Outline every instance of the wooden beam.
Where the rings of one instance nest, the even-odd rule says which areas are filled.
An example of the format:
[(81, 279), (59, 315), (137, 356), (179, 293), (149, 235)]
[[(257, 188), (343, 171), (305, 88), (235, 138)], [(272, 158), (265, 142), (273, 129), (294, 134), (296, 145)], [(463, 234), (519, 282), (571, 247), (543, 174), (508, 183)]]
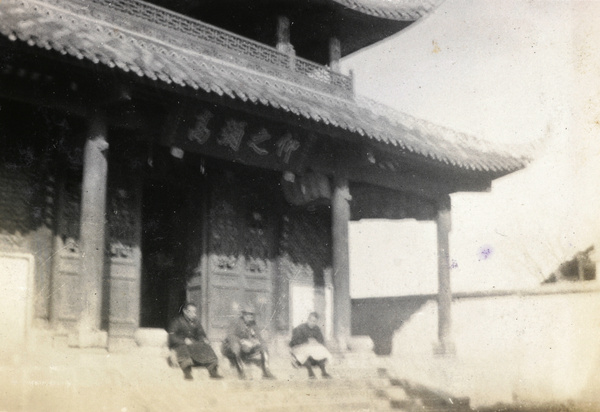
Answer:
[(0, 74), (0, 99), (38, 106), (47, 107), (71, 115), (82, 117), (89, 117), (93, 112), (85, 96), (76, 91), (76, 83), (67, 84), (57, 82), (54, 76), (24, 69), (15, 69), (15, 71), (9, 75), (5, 74)]
[(94, 116), (98, 109), (105, 110), (107, 125), (128, 129), (142, 129), (155, 130), (153, 126), (148, 124), (148, 118), (153, 119), (154, 117), (135, 108), (131, 88), (122, 83), (116, 83), (109, 86), (92, 81), (87, 81), (83, 75), (67, 77), (56, 68), (54, 62), (42, 68), (38, 65), (34, 66), (26, 59), (19, 61), (14, 60), (5, 65), (0, 73), (0, 99), (27, 104), (33, 106), (43, 107), (72, 116), (88, 119)]
[[(373, 167), (368, 168), (364, 167), (356, 168), (348, 167), (347, 173), (350, 181), (358, 183), (364, 183), (406, 193), (411, 193), (430, 200), (436, 200), (440, 196), (457, 192), (488, 192), (491, 188), (491, 182), (486, 180), (479, 180), (450, 181), (435, 177), (426, 177), (414, 172), (393, 172)], [(324, 174), (331, 174), (331, 166), (327, 164), (327, 157), (324, 158), (310, 164), (311, 169)]]
[[(351, 181), (367, 183), (396, 190), (413, 193), (428, 198), (435, 198), (442, 194), (463, 191), (490, 191), (492, 181), (482, 176), (475, 177), (471, 174), (448, 174), (442, 177), (431, 172), (431, 178), (413, 173), (395, 172), (366, 163), (363, 159), (352, 158), (367, 151), (368, 145), (362, 144), (351, 150), (352, 143), (348, 139), (347, 132), (340, 143), (331, 140), (342, 137), (338, 129), (333, 138), (328, 136), (324, 139), (332, 143), (319, 145), (325, 152), (305, 154), (308, 166), (324, 174), (332, 174), (331, 159), (335, 153), (339, 157), (339, 149), (344, 145), (348, 158), (348, 176)], [(96, 112), (92, 100), (101, 100), (108, 103), (117, 101), (131, 101), (139, 107), (144, 95), (137, 90), (121, 89), (120, 93), (115, 87), (103, 93), (88, 85), (83, 86), (76, 83), (69, 84), (50, 75), (42, 75), (36, 72), (22, 71), (20, 75), (16, 73), (8, 77), (0, 76), (0, 97), (33, 105), (39, 105), (80, 117), (89, 118)], [(159, 106), (155, 108), (150, 107), (127, 110), (124, 106), (119, 106), (118, 110), (112, 108), (107, 115), (107, 121), (110, 125), (131, 130), (141, 130), (154, 136), (157, 132), (157, 117), (151, 115), (153, 110), (158, 110)], [(251, 112), (269, 120), (280, 123), (285, 116), (272, 116), (263, 108), (250, 109), (254, 105), (246, 104), (242, 107), (234, 108), (245, 113)], [(193, 104), (193, 100), (176, 102), (163, 99), (164, 104), (174, 108)], [(401, 162), (412, 168), (430, 168), (416, 161), (402, 158)], [(302, 121), (295, 122), (300, 128), (325, 132), (319, 127), (310, 127)], [(322, 160), (318, 161), (308, 161), (313, 157)], [(326, 156), (326, 151), (332, 151), (331, 156)]]
[[(161, 101), (166, 109), (179, 106), (193, 105), (195, 101), (201, 100), (216, 107), (219, 106), (260, 117), (279, 124), (283, 123), (303, 129), (328, 139), (335, 140), (352, 146), (355, 151), (365, 151), (370, 148), (386, 153), (412, 168), (426, 171), (437, 178), (452, 176), (467, 183), (457, 185), (452, 191), (482, 191), (490, 190), (492, 180), (510, 173), (510, 171), (477, 171), (456, 167), (406, 150), (402, 152), (398, 147), (369, 138), (329, 124), (320, 123), (311, 119), (258, 103), (253, 103), (239, 99), (232, 99), (226, 95), (222, 96), (172, 84), (136, 77), (138, 85), (136, 92), (152, 100)], [(134, 76), (130, 73), (119, 73), (124, 78)]]
[[(26, 81), (21, 81), (19, 85), (0, 79), (0, 97), (6, 98), (49, 107), (75, 115), (88, 118), (95, 112), (96, 102), (108, 102), (124, 97), (122, 90), (127, 90), (126, 95), (137, 102), (145, 100), (155, 102), (166, 110), (176, 106), (196, 105), (198, 100), (214, 105), (253, 115), (257, 115), (266, 120), (291, 125), (320, 135), (328, 140), (336, 140), (352, 146), (357, 151), (364, 151), (370, 148), (385, 153), (412, 168), (431, 175), (431, 180), (442, 180), (450, 176), (461, 183), (445, 184), (449, 188), (440, 190), (434, 189), (433, 194), (445, 192), (489, 190), (492, 180), (509, 172), (495, 172), (477, 171), (462, 169), (407, 151), (402, 152), (398, 147), (372, 140), (341, 128), (328, 125), (271, 107), (215, 94), (153, 80), (88, 62), (76, 60), (31, 48), (26, 48), (26, 55), (44, 58), (44, 62), (48, 61), (49, 70), (60, 73), (59, 69), (68, 66), (70, 79), (78, 79), (80, 85), (77, 91), (64, 95), (64, 86), (62, 90), (40, 88), (39, 91)], [(108, 123), (115, 126), (130, 129), (141, 129), (150, 132), (157, 130), (153, 127), (146, 127), (148, 118), (154, 118), (151, 112), (118, 110), (111, 114), (109, 109)], [(117, 88), (106, 89), (103, 83), (86, 83), (90, 70), (98, 74), (96, 77), (110, 80)], [(392, 173), (386, 180), (385, 186), (400, 190), (406, 190), (406, 182), (402, 188), (392, 182), (398, 177)], [(352, 173), (355, 177), (369, 171), (358, 170)], [(417, 193), (423, 193), (422, 189), (416, 186)], [(9, 64), (16, 65), (16, 57)], [(386, 173), (374, 173), (380, 176)]]

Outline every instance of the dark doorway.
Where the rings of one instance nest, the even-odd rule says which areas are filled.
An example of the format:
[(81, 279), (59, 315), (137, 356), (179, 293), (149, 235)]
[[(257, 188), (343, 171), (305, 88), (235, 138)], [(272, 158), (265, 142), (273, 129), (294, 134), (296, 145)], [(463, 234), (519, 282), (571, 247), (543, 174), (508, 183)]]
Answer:
[(180, 305), (185, 299), (185, 260), (184, 245), (186, 218), (186, 204), (185, 187), (167, 180), (149, 179), (145, 182), (144, 189), (142, 219), (142, 273), (140, 323), (141, 327), (166, 328), (171, 318), (176, 315)]

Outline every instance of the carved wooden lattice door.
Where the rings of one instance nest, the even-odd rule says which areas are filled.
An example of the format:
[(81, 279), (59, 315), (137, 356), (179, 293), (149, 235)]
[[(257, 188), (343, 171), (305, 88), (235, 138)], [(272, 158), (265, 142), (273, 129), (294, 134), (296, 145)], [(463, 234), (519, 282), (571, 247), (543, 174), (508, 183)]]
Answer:
[(50, 319), (53, 324), (69, 328), (74, 327), (79, 318), (81, 297), (80, 276), (80, 259), (81, 253), (79, 236), (80, 224), (81, 184), (80, 170), (73, 170), (69, 168), (65, 168), (59, 177), (57, 207), (57, 226), (53, 250), (55, 254), (53, 261), (52, 301)]
[(209, 211), (209, 231), (208, 330), (211, 339), (222, 339), (225, 335), (230, 322), (239, 316), (241, 307), (248, 304), (253, 305), (256, 311), (257, 323), (262, 330), (263, 337), (267, 338), (271, 328), (273, 308), (273, 281), (276, 268), (275, 259), (277, 224), (277, 219), (267, 195), (248, 179), (235, 178), (231, 175), (226, 175), (214, 182)]

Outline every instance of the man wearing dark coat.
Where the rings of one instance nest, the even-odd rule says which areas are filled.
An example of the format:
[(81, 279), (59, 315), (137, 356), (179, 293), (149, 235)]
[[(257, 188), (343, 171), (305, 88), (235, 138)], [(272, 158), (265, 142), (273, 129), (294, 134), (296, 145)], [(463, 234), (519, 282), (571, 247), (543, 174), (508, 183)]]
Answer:
[(177, 316), (172, 322), (169, 328), (169, 348), (175, 351), (177, 356), (177, 360), (184, 374), (184, 379), (189, 380), (194, 379), (191, 372), (193, 366), (207, 367), (211, 379), (222, 379), (218, 372), (218, 359), (209, 342), (205, 332), (197, 317), (197, 308), (195, 304), (191, 303), (186, 303), (183, 307), (181, 315)]
[(332, 378), (327, 372), (325, 366), (326, 362), (331, 359), (331, 355), (324, 344), (324, 339), (320, 329), (317, 324), (319, 316), (316, 312), (312, 312), (309, 316), (307, 322), (300, 325), (293, 329), (290, 344), (293, 360), (295, 366), (303, 366), (307, 368), (309, 378), (314, 380), (315, 376), (312, 366), (318, 366), (321, 370), (323, 378)]
[(228, 334), (222, 345), (222, 352), (236, 368), (240, 379), (246, 379), (244, 363), (253, 363), (257, 364), (261, 367), (263, 375), (263, 379), (273, 379), (275, 378), (270, 371), (268, 365), (268, 354), (267, 347), (257, 328), (255, 319), (253, 306), (246, 306), (242, 311), (241, 317), (233, 321), (229, 328)]

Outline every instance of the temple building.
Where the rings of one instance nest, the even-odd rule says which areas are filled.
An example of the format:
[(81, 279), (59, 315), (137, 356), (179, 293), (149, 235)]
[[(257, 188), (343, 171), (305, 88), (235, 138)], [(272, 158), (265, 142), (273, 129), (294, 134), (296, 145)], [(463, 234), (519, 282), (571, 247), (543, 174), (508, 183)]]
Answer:
[(340, 58), (396, 33), (431, 12), (439, 0), (325, 0), (285, 1), (181, 0), (1, 0), (0, 9), (0, 260), (2, 330), (17, 346), (39, 334), (75, 347), (97, 346), (115, 350), (131, 347), (138, 328), (164, 328), (186, 299), (196, 303), (210, 339), (220, 340), (242, 304), (253, 303), (270, 341), (286, 338), (307, 304), (325, 316), (325, 335), (343, 351), (350, 340), (351, 310), (349, 287), (348, 221), (372, 218), (436, 220), (437, 224), (439, 291), (439, 353), (451, 352), (451, 297), (448, 258), (448, 235), (451, 228), (451, 192), (490, 190), (492, 180), (525, 167), (528, 158), (414, 118), (355, 95), (352, 76), (340, 73)]

